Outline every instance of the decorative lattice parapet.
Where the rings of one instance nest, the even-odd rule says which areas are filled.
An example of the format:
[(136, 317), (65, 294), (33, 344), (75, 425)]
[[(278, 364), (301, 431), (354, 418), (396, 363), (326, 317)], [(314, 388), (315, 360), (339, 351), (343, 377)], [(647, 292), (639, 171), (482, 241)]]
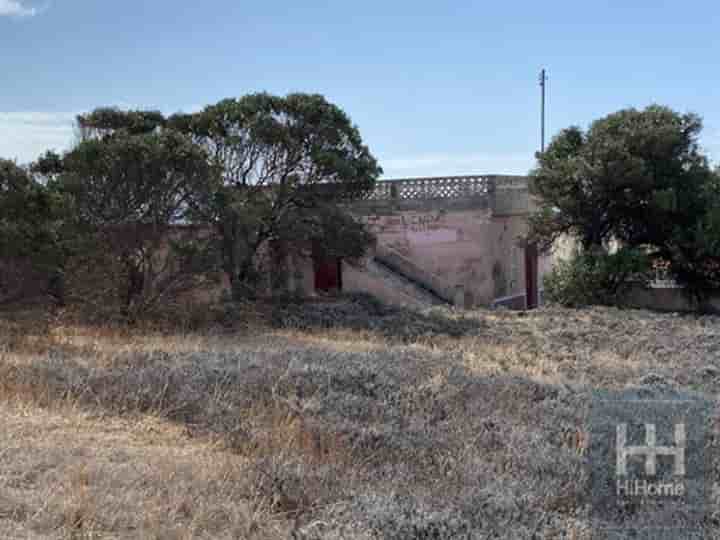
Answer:
[(377, 181), (370, 190), (360, 189), (346, 194), (345, 199), (358, 212), (389, 212), (407, 210), (426, 210), (430, 208), (460, 209), (497, 208), (503, 213), (527, 212), (527, 194), (528, 178), (520, 176), (484, 175), (456, 176), (400, 179)]
[(396, 200), (459, 199), (486, 196), (492, 190), (492, 176), (456, 176), (454, 177), (437, 177), (388, 180), (376, 182), (374, 189), (361, 195), (360, 199), (375, 201)]

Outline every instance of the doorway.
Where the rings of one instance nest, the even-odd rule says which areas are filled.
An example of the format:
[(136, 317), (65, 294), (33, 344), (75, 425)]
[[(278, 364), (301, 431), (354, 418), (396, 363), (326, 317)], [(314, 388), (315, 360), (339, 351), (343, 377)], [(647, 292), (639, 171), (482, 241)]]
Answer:
[(342, 291), (342, 264), (340, 259), (336, 258), (318, 259), (314, 260), (315, 282), (315, 290), (327, 292), (334, 291)]
[(525, 249), (525, 268), (526, 290), (526, 309), (532, 309), (538, 307), (538, 253), (537, 244), (533, 243), (526, 246)]

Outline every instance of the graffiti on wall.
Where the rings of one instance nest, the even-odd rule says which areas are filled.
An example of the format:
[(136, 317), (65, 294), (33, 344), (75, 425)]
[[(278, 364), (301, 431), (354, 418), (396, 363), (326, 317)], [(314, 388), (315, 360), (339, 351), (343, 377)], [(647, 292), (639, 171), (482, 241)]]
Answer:
[(366, 225), (369, 231), (375, 234), (388, 236), (399, 235), (412, 244), (422, 244), (454, 242), (458, 241), (458, 229), (446, 226), (444, 211), (426, 213), (405, 213), (393, 215), (373, 215), (363, 216), (358, 219)]
[(359, 216), (359, 221), (365, 224), (372, 233), (392, 233), (415, 232), (425, 232), (439, 228), (442, 228), (444, 220), (444, 212), (436, 212), (438, 213), (416, 214), (403, 214), (386, 216), (376, 215)]
[(411, 232), (428, 232), (442, 227), (442, 223), (444, 216), (440, 213), (435, 215), (429, 214), (401, 215), (405, 229)]

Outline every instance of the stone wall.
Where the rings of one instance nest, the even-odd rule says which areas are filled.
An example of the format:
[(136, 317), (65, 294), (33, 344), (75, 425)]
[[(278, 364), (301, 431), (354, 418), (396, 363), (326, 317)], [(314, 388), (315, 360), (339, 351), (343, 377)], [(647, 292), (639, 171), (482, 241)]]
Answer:
[[(695, 310), (695, 307), (685, 294), (683, 289), (679, 287), (646, 287), (641, 284), (634, 284), (625, 298), (625, 302), (631, 307), (660, 311), (679, 312), (690, 312)], [(710, 298), (707, 307), (714, 312), (720, 313), (720, 290), (715, 295)]]
[[(528, 179), (524, 177), (502, 176), (472, 176), (388, 181), (378, 182), (373, 191), (346, 203), (344, 207), (377, 236), (377, 245), (359, 265), (342, 264), (343, 291), (370, 292), (389, 302), (408, 304), (442, 302), (465, 307), (501, 305), (516, 308), (524, 308), (526, 287), (524, 238), (527, 231), (527, 216), (534, 203), (528, 193)], [(311, 296), (316, 294), (314, 265), (312, 259), (289, 255), (283, 269), (287, 282), (286, 290), (300, 295)], [(540, 256), (538, 284), (541, 291), (542, 274), (551, 268), (551, 257)], [(275, 271), (268, 270), (268, 280)]]
[[(425, 284), (451, 303), (467, 306), (491, 305), (498, 299), (514, 306), (525, 303), (525, 254), (522, 241), (527, 231), (527, 216), (531, 205), (527, 177), (497, 176), (477, 176), (380, 182), (375, 191), (363, 200), (353, 202), (348, 209), (378, 237), (378, 259), (390, 258), (390, 266), (397, 264), (399, 271)], [(550, 268), (549, 257), (541, 257), (539, 273), (546, 272)], [(346, 288), (359, 288), (352, 276), (345, 280)]]

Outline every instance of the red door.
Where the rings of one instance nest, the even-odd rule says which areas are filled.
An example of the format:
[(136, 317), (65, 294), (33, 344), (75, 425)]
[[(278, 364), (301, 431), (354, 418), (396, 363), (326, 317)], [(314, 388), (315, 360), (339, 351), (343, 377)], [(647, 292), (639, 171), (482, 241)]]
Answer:
[(538, 307), (538, 253), (536, 244), (532, 244), (525, 247), (525, 266), (526, 288), (526, 305), (527, 309), (532, 309)]
[(341, 270), (340, 261), (336, 259), (315, 260), (315, 289), (319, 291), (326, 291), (341, 290)]

